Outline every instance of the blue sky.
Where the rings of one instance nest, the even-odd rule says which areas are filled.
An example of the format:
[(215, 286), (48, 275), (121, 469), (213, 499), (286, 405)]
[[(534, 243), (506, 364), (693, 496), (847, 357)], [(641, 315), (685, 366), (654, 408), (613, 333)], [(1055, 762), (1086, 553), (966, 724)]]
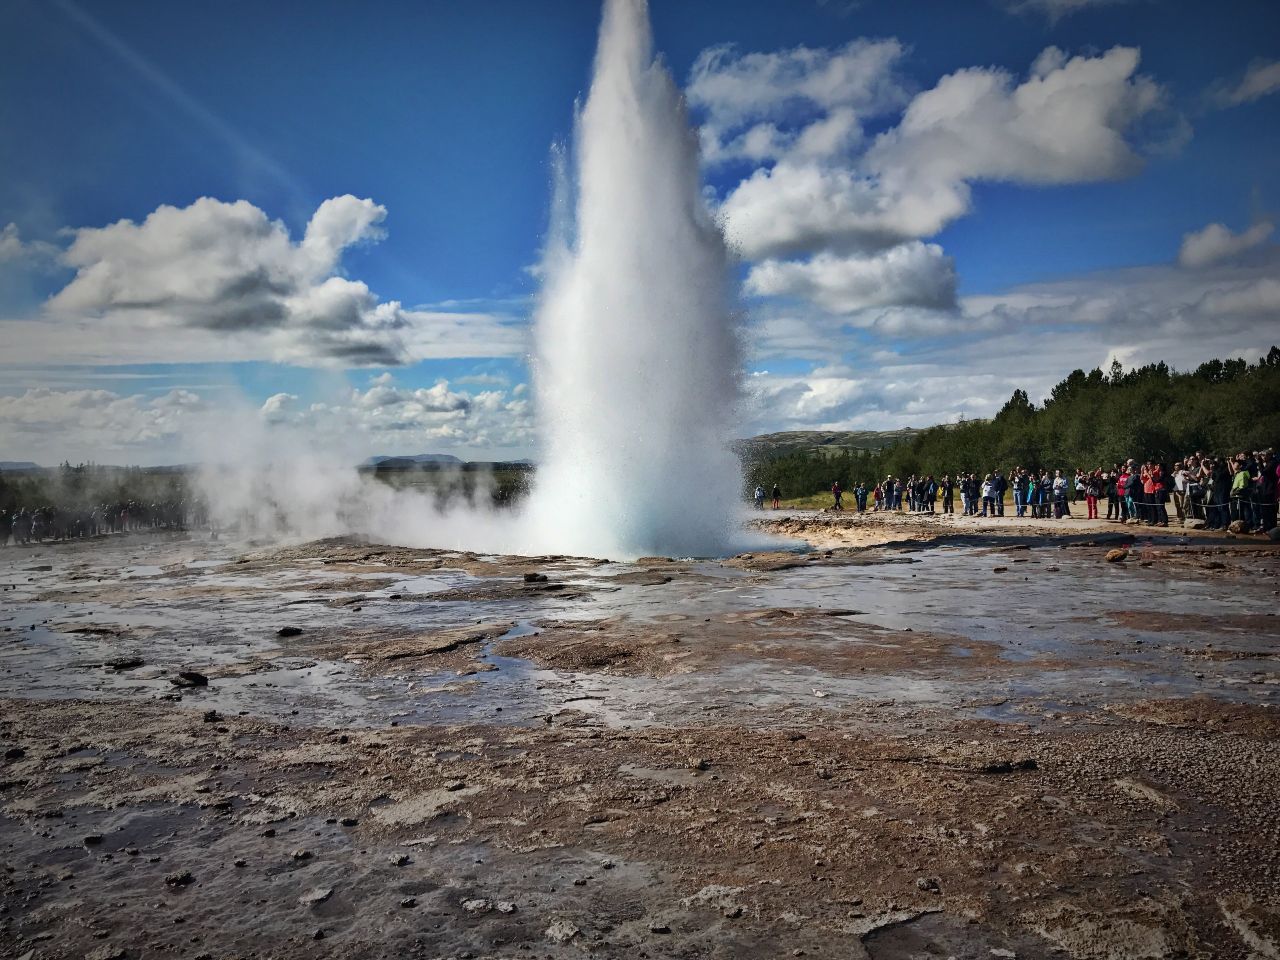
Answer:
[[(549, 145), (571, 135), (574, 103), (588, 84), (600, 8), (588, 0), (522, 2), (191, 4), (8, 0), (0, 14), (0, 267), (0, 459), (163, 462), (189, 453), (191, 431), (229, 399), (271, 421), (308, 422), (360, 437), (367, 452), (447, 451), (470, 457), (530, 455), (536, 446), (524, 359), (536, 264), (550, 204)], [(990, 413), (1019, 385), (1038, 395), (1075, 367), (1166, 359), (1178, 365), (1265, 349), (1280, 338), (1276, 245), (1269, 227), (1280, 199), (1280, 13), (1274, 3), (1111, 0), (650, 2), (656, 42), (703, 128), (707, 193), (741, 247), (753, 401), (744, 430), (918, 425)], [(852, 133), (815, 149), (800, 142), (810, 124), (847, 119)], [(224, 306), (252, 278), (271, 277), (277, 294), (254, 292), (232, 316)], [(821, 186), (802, 203), (835, 211), (816, 219), (786, 191), (803, 180)], [(1057, 83), (1060, 111), (1032, 100)], [(162, 224), (147, 219), (165, 205), (180, 213)], [(125, 219), (149, 229), (103, 231)]]

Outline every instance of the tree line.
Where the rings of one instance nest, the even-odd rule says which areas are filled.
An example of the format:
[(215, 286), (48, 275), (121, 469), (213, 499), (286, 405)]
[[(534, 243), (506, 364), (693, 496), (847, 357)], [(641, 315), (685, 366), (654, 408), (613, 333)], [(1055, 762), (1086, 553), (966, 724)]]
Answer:
[(1022, 389), (1016, 391), (993, 418), (932, 427), (901, 443), (876, 451), (849, 451), (830, 455), (818, 450), (774, 455), (758, 450), (744, 462), (744, 492), (778, 483), (786, 499), (804, 497), (829, 489), (836, 480), (846, 489), (859, 481), (872, 483), (887, 476), (978, 474), (1018, 466), (1054, 469), (1109, 467), (1128, 458), (1172, 462), (1194, 451), (1224, 454), (1273, 447), (1280, 438), (1280, 347), (1275, 346), (1255, 364), (1241, 359), (1209, 360), (1190, 372), (1177, 372), (1162, 362), (1126, 370), (1115, 361), (1108, 372), (1076, 370), (1055, 386), (1038, 407)]
[(57, 468), (0, 472), (0, 510), (32, 510), (52, 506), (62, 509), (89, 509), (104, 503), (122, 503), (133, 501), (140, 503), (162, 502), (188, 498), (190, 494), (186, 475), (182, 468), (153, 468), (106, 466), (89, 463), (73, 464), (65, 462)]

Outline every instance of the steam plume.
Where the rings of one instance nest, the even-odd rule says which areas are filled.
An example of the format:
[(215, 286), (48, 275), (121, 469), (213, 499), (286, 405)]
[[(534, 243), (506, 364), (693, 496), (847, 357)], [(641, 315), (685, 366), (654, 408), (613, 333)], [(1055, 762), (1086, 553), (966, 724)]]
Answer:
[(701, 197), (697, 139), (689, 125), (682, 97), (668, 70), (654, 58), (645, 0), (606, 0), (590, 93), (576, 124), (574, 191), (561, 184), (544, 264), (545, 287), (536, 319), (537, 364), (535, 382), (544, 448), (527, 519), (535, 539), (567, 552), (623, 557), (651, 553), (706, 555), (724, 551), (735, 525), (740, 470), (725, 441), (731, 436), (739, 387), (740, 351), (732, 312), (726, 246)]

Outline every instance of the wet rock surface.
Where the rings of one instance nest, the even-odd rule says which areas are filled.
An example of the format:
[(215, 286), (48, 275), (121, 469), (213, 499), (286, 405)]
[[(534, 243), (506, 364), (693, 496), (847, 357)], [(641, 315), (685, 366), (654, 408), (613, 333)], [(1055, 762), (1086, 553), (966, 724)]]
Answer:
[[(500, 558), (334, 540), (273, 549), (156, 538), (0, 553), (0, 581), (11, 585), (0, 620), (0, 797), (0, 956), (547, 957), (1269, 957), (1280, 943), (1280, 689), (1274, 593), (1280, 554), (1247, 543), (1135, 538), (1120, 569), (1104, 565), (1105, 538), (946, 538), (760, 554), (719, 563), (651, 558), (631, 566), (565, 558)], [(185, 672), (206, 683), (174, 686)]]

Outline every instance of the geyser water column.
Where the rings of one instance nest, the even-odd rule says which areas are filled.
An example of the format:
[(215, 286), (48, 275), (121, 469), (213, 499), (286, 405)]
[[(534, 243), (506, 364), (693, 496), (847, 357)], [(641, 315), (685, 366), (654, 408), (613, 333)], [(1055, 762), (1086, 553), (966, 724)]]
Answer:
[(730, 446), (738, 403), (741, 365), (725, 243), (702, 198), (696, 135), (690, 127), (682, 95), (666, 68), (654, 59), (646, 0), (606, 0), (589, 95), (577, 118), (571, 170), (560, 188), (544, 265), (544, 286), (535, 322), (536, 358), (534, 377), (543, 448), (528, 514), (537, 543), (560, 552), (617, 558), (645, 555), (716, 555), (730, 549), (739, 514), (740, 470)]

